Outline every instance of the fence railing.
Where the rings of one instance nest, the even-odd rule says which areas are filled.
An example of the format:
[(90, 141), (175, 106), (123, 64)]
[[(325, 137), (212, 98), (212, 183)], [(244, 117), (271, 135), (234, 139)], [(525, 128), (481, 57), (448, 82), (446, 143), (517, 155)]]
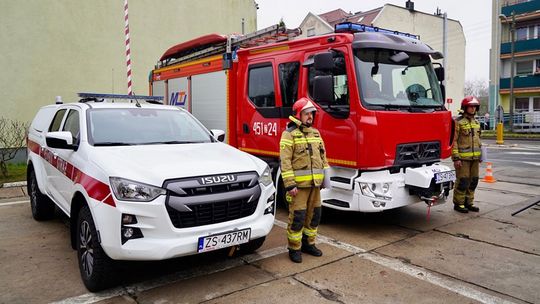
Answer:
[[(540, 111), (533, 111), (531, 112), (518, 112), (514, 113), (513, 118), (514, 132), (536, 133), (540, 133)], [(498, 122), (495, 117), (490, 117), (487, 124), (484, 116), (480, 116), (476, 118), (480, 122), (482, 129), (487, 130), (491, 130), (495, 129)], [(503, 123), (505, 128), (509, 128), (510, 118), (509, 112), (503, 115)]]

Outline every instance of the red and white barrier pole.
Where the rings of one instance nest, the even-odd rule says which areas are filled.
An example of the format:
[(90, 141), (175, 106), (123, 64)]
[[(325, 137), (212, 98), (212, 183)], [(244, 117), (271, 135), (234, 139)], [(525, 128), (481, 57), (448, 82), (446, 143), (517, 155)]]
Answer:
[(128, 91), (128, 95), (133, 95), (132, 86), (132, 73), (131, 68), (130, 47), (129, 22), (128, 21), (128, 0), (124, 0), (124, 5), (125, 27), (125, 38), (126, 54), (127, 76)]

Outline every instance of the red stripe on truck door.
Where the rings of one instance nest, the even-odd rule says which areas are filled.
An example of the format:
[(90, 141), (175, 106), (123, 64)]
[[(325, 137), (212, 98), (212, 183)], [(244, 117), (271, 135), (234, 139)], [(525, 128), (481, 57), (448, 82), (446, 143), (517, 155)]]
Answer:
[[(38, 155), (43, 159), (50, 163), (54, 167), (75, 183), (81, 184), (91, 198), (102, 202), (111, 206), (115, 207), (115, 204), (109, 185), (106, 184), (86, 174), (70, 163), (58, 157), (52, 157), (53, 152), (46, 148), (42, 147), (34, 141), (28, 140), (28, 149), (32, 152)], [(65, 170), (58, 170), (58, 159), (66, 163)]]

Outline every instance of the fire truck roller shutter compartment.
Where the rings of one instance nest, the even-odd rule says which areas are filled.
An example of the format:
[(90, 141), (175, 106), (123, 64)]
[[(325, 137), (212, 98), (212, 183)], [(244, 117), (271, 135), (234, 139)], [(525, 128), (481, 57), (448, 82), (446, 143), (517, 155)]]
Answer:
[(227, 76), (225, 71), (218, 71), (210, 73), (197, 75), (192, 76), (191, 82), (192, 96), (192, 105), (191, 112), (196, 117), (209, 129), (217, 129), (227, 131)]
[(167, 101), (167, 96), (165, 88), (165, 81), (154, 81), (152, 84), (152, 95), (155, 96), (163, 96), (164, 98), (164, 103), (168, 102)]

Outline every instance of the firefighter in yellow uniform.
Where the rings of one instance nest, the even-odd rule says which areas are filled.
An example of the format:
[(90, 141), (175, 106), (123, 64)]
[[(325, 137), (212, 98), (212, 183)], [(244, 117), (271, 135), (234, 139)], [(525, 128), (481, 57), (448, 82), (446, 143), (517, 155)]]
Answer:
[(289, 218), (287, 231), (289, 256), (292, 261), (298, 263), (302, 262), (302, 252), (315, 256), (322, 256), (322, 251), (314, 245), (321, 216), (321, 209), (320, 188), (324, 180), (324, 169), (328, 168), (324, 143), (318, 130), (311, 127), (313, 120), (313, 113), (317, 111), (312, 102), (305, 98), (300, 98), (293, 106), (293, 116), (289, 117), (290, 121), (287, 129), (283, 132), (280, 143), (281, 174), (286, 192), (286, 197), (289, 207)]
[(460, 117), (455, 120), (455, 131), (452, 152), (452, 157), (456, 171), (456, 183), (453, 196), (454, 210), (462, 213), (466, 213), (470, 211), (478, 212), (479, 208), (473, 205), (474, 197), (474, 193), (479, 181), (479, 164), (481, 160), (480, 123), (475, 119), (475, 115), (479, 109), (480, 104), (476, 97), (469, 96), (464, 98), (461, 104), (461, 109), (463, 112)]

